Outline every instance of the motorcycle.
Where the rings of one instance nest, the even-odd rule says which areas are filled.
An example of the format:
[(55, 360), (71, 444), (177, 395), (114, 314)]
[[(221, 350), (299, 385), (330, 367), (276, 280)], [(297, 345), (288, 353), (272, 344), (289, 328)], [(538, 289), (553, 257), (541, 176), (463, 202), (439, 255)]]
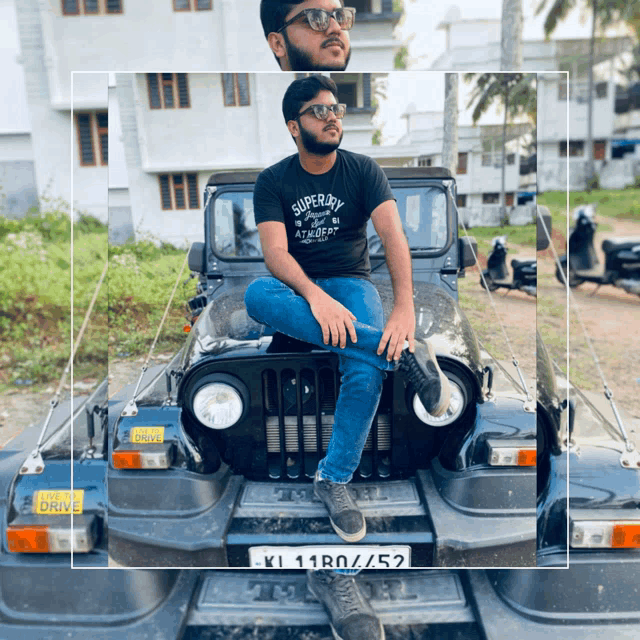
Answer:
[[(571, 231), (568, 244), (569, 266), (567, 271), (567, 255), (560, 256), (561, 266), (570, 287), (574, 288), (586, 282), (592, 282), (598, 285), (592, 295), (605, 283), (621, 288), (631, 294), (640, 295), (640, 238), (608, 238), (603, 241), (602, 248), (605, 255), (604, 273), (597, 268), (600, 262), (594, 248), (594, 238), (597, 227), (595, 220), (595, 204), (578, 206), (574, 211), (575, 225)], [(556, 267), (556, 278), (564, 285), (560, 267)]]
[(535, 259), (525, 260), (512, 259), (511, 264), (513, 271), (513, 282), (509, 281), (509, 271), (506, 264), (506, 256), (508, 251), (506, 243), (507, 236), (499, 236), (492, 239), (492, 250), (488, 258), (488, 268), (483, 271), (484, 279), (480, 278), (480, 285), (489, 290), (494, 291), (499, 288), (505, 288), (509, 291), (515, 289), (521, 290), (532, 296), (536, 297), (537, 273), (537, 264)]

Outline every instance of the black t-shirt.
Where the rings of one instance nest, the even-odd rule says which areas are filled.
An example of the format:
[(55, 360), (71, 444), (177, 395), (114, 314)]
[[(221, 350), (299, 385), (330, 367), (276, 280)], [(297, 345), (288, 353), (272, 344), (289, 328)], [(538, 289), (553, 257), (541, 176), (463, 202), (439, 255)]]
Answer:
[(366, 234), (367, 223), (371, 214), (380, 203), (394, 198), (385, 174), (376, 162), (367, 156), (338, 149), (335, 164), (328, 172), (318, 175), (308, 173), (301, 165), (298, 154), (290, 156), (261, 172), (256, 181), (254, 192), (254, 210), (256, 224), (267, 221), (278, 221), (285, 223), (289, 251), (309, 277), (315, 278), (343, 276), (369, 278), (370, 268)]

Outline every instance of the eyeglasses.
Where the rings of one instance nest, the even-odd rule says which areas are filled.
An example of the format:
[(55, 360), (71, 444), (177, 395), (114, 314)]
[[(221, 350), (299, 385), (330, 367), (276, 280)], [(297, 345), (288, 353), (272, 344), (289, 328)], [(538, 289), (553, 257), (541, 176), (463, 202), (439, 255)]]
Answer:
[(341, 119), (343, 118), (346, 112), (346, 104), (336, 103), (331, 105), (317, 104), (312, 105), (297, 115), (296, 119), (309, 112), (312, 112), (317, 119), (324, 120), (328, 118), (330, 110), (334, 114), (336, 118)]
[(347, 7), (342, 7), (331, 12), (321, 9), (305, 9), (283, 24), (281, 28), (276, 31), (279, 33), (303, 15), (312, 30), (322, 32), (329, 28), (330, 18), (334, 18), (342, 30), (350, 30), (354, 24), (355, 8)]

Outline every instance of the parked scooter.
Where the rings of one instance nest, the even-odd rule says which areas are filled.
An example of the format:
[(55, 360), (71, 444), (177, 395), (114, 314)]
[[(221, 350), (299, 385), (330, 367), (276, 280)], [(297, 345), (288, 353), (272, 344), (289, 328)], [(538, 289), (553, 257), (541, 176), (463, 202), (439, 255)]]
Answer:
[[(598, 285), (594, 292), (603, 284), (609, 284), (623, 289), (629, 293), (640, 295), (640, 237), (632, 238), (605, 239), (602, 244), (602, 249), (605, 255), (604, 273), (596, 268), (599, 260), (594, 248), (594, 238), (597, 225), (595, 221), (595, 204), (578, 206), (574, 211), (575, 225), (570, 233), (568, 245), (570, 260), (567, 275), (567, 255), (560, 256), (560, 261), (570, 287), (576, 287), (585, 282), (592, 282)], [(564, 284), (560, 268), (556, 268), (556, 278)]]
[[(510, 281), (509, 271), (506, 264), (506, 255), (508, 251), (506, 244), (507, 236), (499, 236), (492, 239), (492, 250), (488, 258), (488, 268), (483, 271), (486, 286), (491, 292), (501, 287), (508, 290), (519, 289), (532, 296), (536, 296), (537, 274), (537, 264), (535, 259), (525, 260), (512, 259), (511, 264), (513, 271), (513, 282)], [(484, 281), (480, 277), (480, 284), (485, 287)]]

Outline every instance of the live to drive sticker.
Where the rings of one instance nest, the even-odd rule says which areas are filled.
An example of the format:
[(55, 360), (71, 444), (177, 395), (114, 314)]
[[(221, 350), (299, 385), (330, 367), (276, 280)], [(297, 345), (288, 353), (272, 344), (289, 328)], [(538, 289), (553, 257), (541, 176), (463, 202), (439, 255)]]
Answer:
[(130, 442), (135, 444), (150, 443), (164, 443), (164, 426), (148, 426), (146, 427), (135, 427), (131, 429), (130, 436)]

